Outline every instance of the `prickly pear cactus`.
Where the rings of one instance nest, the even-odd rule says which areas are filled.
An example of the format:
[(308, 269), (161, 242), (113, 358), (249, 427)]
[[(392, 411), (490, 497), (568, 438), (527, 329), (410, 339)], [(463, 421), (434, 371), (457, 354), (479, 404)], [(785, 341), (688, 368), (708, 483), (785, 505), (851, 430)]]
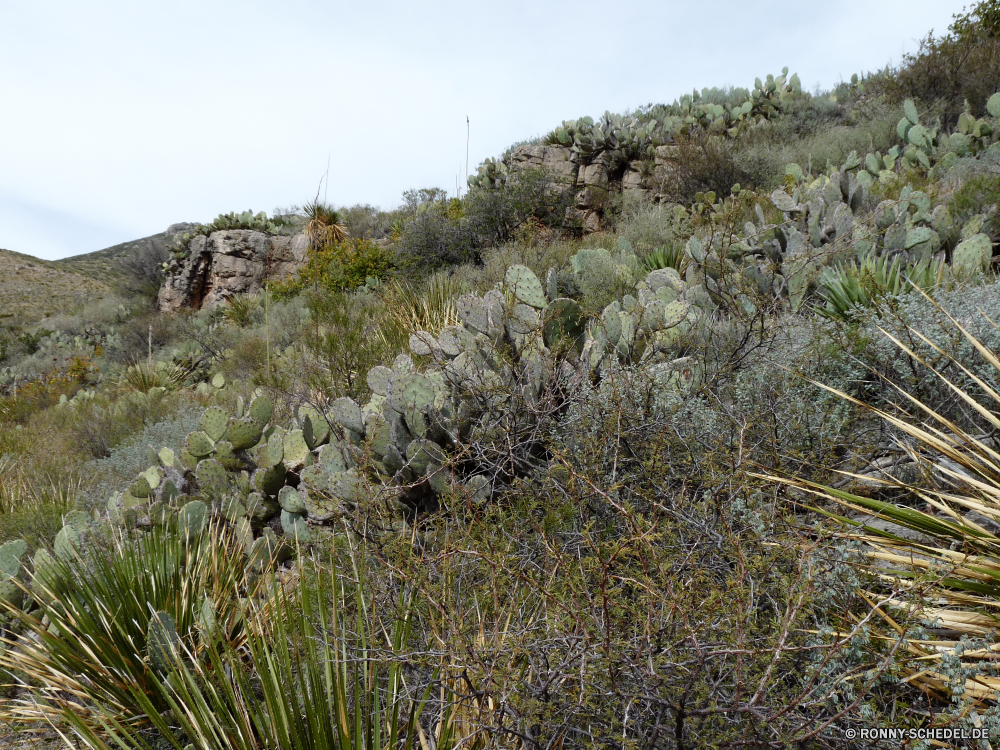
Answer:
[(13, 607), (20, 607), (23, 601), (23, 591), (16, 581), (21, 569), (21, 559), (27, 551), (27, 543), (22, 540), (13, 540), (0, 546), (0, 608), (5, 605)]

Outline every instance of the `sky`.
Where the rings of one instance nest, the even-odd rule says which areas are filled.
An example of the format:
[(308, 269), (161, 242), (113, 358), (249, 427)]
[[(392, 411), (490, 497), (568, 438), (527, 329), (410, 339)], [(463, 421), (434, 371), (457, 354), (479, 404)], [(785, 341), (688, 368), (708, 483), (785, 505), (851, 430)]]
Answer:
[(69, 257), (163, 231), (177, 221), (209, 222), (220, 213), (301, 205), (317, 196), (336, 205), (363, 203), (389, 208), (400, 204), (403, 190), (426, 187), (464, 190), (467, 138), (469, 171), (514, 143), (546, 133), (565, 119), (671, 101), (695, 87), (744, 86), (788, 66), (809, 90), (895, 63), (932, 29), (941, 34), (964, 3), (957, 0), (839, 0), (825, 3), (775, 0), (515, 2), (383, 2), (156, 0), (0, 0), (0, 247), (48, 259)]

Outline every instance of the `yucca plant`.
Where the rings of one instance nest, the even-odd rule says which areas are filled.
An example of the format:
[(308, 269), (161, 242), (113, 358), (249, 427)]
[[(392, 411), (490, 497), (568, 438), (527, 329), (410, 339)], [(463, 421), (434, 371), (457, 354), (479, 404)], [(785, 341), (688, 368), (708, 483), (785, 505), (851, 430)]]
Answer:
[(306, 226), (305, 233), (314, 248), (318, 248), (347, 239), (348, 235), (341, 213), (332, 207), (320, 201), (318, 197), (311, 202), (306, 204), (303, 209), (309, 220)]
[(77, 498), (84, 493), (89, 484), (88, 479), (79, 475), (54, 471), (46, 476), (28, 469), (23, 463), (11, 458), (0, 457), (0, 540), (0, 544), (15, 538), (22, 538), (33, 547), (49, 542), (62, 527), (61, 516), (72, 509)]
[(189, 372), (175, 363), (167, 362), (152, 362), (148, 360), (136, 360), (125, 368), (118, 380), (118, 389), (136, 391), (147, 394), (151, 389), (159, 387), (171, 390), (181, 387), (187, 379)]
[(195, 653), (206, 648), (205, 634), (207, 618), (233, 648), (243, 643), (237, 598), (253, 593), (246, 578), (246, 556), (232, 533), (212, 524), (200, 537), (190, 539), (160, 528), (134, 536), (121, 532), (101, 536), (95, 532), (86, 549), (63, 557), (37, 553), (31, 583), (23, 589), (39, 606), (31, 613), (0, 602), (0, 614), (10, 617), (31, 636), (0, 641), (11, 648), (0, 648), (0, 671), (23, 675), (23, 696), (0, 709), (0, 720), (22, 725), (58, 723), (64, 715), (74, 715), (78, 724), (99, 727), (106, 721), (145, 724), (150, 710), (165, 711), (168, 705), (154, 690), (158, 678), (150, 662), (151, 623), (155, 612), (167, 613), (180, 639)]
[(458, 277), (441, 272), (428, 277), (419, 287), (407, 281), (395, 280), (383, 286), (382, 297), (385, 303), (386, 323), (393, 325), (409, 333), (419, 330), (424, 330), (437, 334), (444, 326), (461, 324), (457, 309), (457, 300), (462, 293), (468, 290)]
[[(924, 479), (910, 483), (889, 477), (877, 478), (847, 473), (845, 477), (873, 482), (916, 501), (906, 505), (879, 501), (849, 491), (794, 478), (770, 478), (855, 513), (886, 521), (919, 534), (917, 539), (819, 508), (813, 508), (846, 527), (837, 535), (866, 545), (870, 571), (886, 584), (886, 590), (867, 593), (872, 605), (894, 588), (900, 592), (875, 609), (895, 637), (904, 637), (903, 619), (918, 618), (948, 633), (935, 641), (908, 640), (905, 646), (914, 659), (903, 668), (911, 683), (947, 701), (956, 681), (940, 665), (947, 660), (960, 660), (971, 673), (981, 665), (985, 672), (996, 656), (1000, 643), (967, 650), (953, 635), (981, 640), (1000, 630), (1000, 537), (995, 530), (1000, 523), (1000, 452), (992, 436), (1000, 429), (1000, 394), (990, 380), (973, 372), (970, 365), (955, 359), (919, 331), (909, 329), (913, 341), (921, 341), (940, 357), (940, 365), (933, 367), (907, 344), (883, 330), (897, 347), (945, 385), (971, 415), (975, 415), (986, 431), (961, 426), (932, 404), (924, 403), (894, 384), (901, 401), (896, 411), (877, 408), (821, 383), (816, 385), (880, 417), (903, 437), (898, 442)], [(1000, 677), (973, 674), (959, 681), (966, 696), (982, 703), (1000, 700)], [(949, 315), (950, 321), (1000, 378), (1000, 358)]]
[(259, 293), (242, 293), (234, 295), (226, 300), (226, 305), (221, 314), (225, 320), (240, 327), (244, 327), (253, 322), (254, 314), (262, 308), (263, 294)]
[[(228, 641), (199, 659), (180, 641), (171, 656), (171, 666), (166, 675), (153, 675), (147, 692), (133, 685), (132, 701), (145, 704), (147, 717), (158, 738), (177, 750), (189, 747), (234, 750), (377, 750), (415, 747), (422, 730), (416, 728), (431, 689), (411, 697), (404, 686), (401, 656), (409, 636), (411, 608), (401, 593), (400, 608), (387, 629), (381, 628), (381, 618), (366, 606), (367, 589), (362, 578), (355, 582), (353, 596), (347, 594), (335, 567), (325, 569), (316, 562), (299, 564), (297, 585), (286, 587), (270, 576), (265, 598), (240, 600), (238, 609), (248, 629), (242, 649)], [(154, 744), (149, 731), (107, 713), (99, 729), (68, 710), (63, 718), (87, 747), (104, 750), (120, 746), (152, 750)], [(347, 615), (349, 600), (353, 599), (354, 616)]]
[(888, 298), (896, 297), (916, 288), (928, 292), (944, 282), (946, 268), (943, 260), (937, 261), (926, 259), (910, 265), (904, 264), (899, 256), (891, 258), (887, 255), (868, 254), (859, 261), (854, 259), (848, 263), (825, 269), (818, 279), (820, 293), (826, 301), (825, 306), (816, 306), (817, 312), (827, 317), (848, 321), (862, 309), (871, 307)]

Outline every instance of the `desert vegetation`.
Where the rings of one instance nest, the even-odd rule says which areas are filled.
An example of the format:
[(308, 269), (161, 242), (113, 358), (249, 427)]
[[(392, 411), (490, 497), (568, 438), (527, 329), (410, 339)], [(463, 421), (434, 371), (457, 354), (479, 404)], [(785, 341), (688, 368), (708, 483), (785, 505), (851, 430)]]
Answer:
[[(517, 167), (511, 152), (480, 166), (461, 200), (438, 189), (410, 190), (395, 210), (310, 204), (267, 214), (244, 211), (178, 233), (171, 247), (53, 265), (61, 286), (77, 272), (82, 293), (53, 295), (58, 310), (13, 302), (0, 330), (0, 738), (9, 743), (35, 737), (66, 748), (235, 749), (842, 747), (849, 732), (876, 727), (985, 729), (1000, 737), (997, 622), (1000, 561), (1000, 295), (994, 261), (1000, 193), (1000, 85), (994, 75), (997, 4), (983, 1), (895, 68), (857, 76), (828, 92), (808, 94), (787, 70), (744, 89), (705, 90), (668, 104), (564, 122), (536, 144), (571, 149), (577, 164), (602, 167), (608, 188), (564, 184), (535, 165)], [(156, 285), (180, 266), (197, 238), (231, 229), (306, 236), (310, 253), (299, 273), (209, 308), (157, 313)], [(622, 176), (646, 163), (656, 191), (621, 189)], [(114, 286), (101, 300), (82, 304), (95, 281), (79, 269)], [(601, 212), (600, 232), (581, 224), (578, 206)]]

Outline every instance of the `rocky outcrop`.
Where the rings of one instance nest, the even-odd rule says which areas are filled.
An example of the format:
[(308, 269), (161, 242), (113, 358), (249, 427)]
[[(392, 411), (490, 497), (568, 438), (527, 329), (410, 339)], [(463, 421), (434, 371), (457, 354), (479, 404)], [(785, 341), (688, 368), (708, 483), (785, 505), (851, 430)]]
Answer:
[(197, 309), (217, 306), (233, 295), (259, 292), (266, 282), (286, 278), (301, 269), (306, 264), (309, 243), (305, 235), (277, 236), (251, 230), (225, 230), (195, 237), (191, 240), (187, 258), (173, 261), (158, 297), (159, 310), (167, 312), (186, 307)]
[(628, 195), (642, 196), (657, 202), (663, 199), (662, 186), (669, 177), (677, 156), (677, 146), (665, 145), (656, 148), (654, 158), (649, 160), (635, 160), (619, 166), (616, 172), (611, 171), (609, 154), (604, 151), (582, 164), (579, 154), (568, 146), (554, 145), (523, 145), (510, 152), (509, 166), (511, 174), (527, 168), (540, 168), (550, 175), (553, 192), (571, 189), (575, 191), (573, 204), (567, 210), (567, 221), (588, 233), (601, 231), (603, 212), (609, 193), (620, 191)]

